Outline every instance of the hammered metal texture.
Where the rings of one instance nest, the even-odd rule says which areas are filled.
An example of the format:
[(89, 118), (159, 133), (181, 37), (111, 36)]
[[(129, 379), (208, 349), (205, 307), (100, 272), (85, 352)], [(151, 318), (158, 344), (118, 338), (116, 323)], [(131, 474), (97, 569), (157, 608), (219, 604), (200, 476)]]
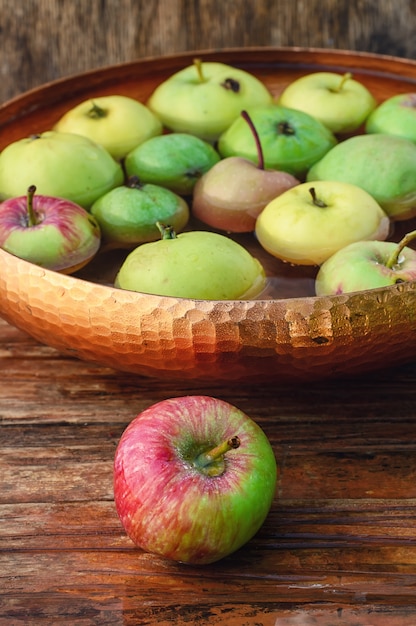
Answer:
[(199, 301), (144, 295), (93, 283), (43, 269), (0, 250), (0, 315), (41, 342), (82, 359), (117, 369), (148, 376), (216, 381), (239, 380), (273, 382), (309, 380), (343, 374), (353, 374), (403, 362), (414, 357), (416, 346), (416, 289), (414, 283), (404, 283), (387, 289), (329, 298), (303, 298), (261, 301)]

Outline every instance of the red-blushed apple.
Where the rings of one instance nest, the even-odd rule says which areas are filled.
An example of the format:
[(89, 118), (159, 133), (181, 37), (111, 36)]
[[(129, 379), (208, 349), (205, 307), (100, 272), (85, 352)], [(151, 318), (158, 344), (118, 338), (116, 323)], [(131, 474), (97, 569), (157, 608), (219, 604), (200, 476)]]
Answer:
[(97, 221), (84, 208), (66, 199), (40, 195), (35, 195), (36, 187), (30, 185), (27, 195), (8, 199), (0, 204), (0, 247), (12, 254), (42, 267), (68, 274), (73, 273), (88, 263), (95, 256), (100, 246), (101, 234)]
[(323, 263), (318, 272), (315, 283), (315, 290), (317, 296), (334, 295), (389, 286), (394, 284), (416, 280), (416, 250), (407, 246), (416, 236), (416, 231), (412, 231), (403, 237), (399, 243), (388, 241), (362, 241), (351, 244), (340, 250)]
[(144, 550), (179, 562), (202, 565), (217, 561), (236, 551), (251, 539), (263, 524), (269, 512), (275, 495), (277, 479), (277, 465), (272, 447), (266, 435), (259, 425), (238, 408), (220, 399), (201, 395), (194, 395), (163, 400), (142, 411), (127, 427), (121, 437), (115, 454), (114, 469), (114, 498), (117, 511), (126, 532), (135, 544)]
[(255, 233), (261, 246), (273, 256), (296, 265), (319, 265), (341, 248), (355, 241), (369, 239), (384, 240), (389, 236), (390, 220), (371, 195), (356, 185), (334, 181), (321, 180), (314, 183), (303, 183), (288, 190), (273, 200), (266, 206), (257, 219)]
[(374, 96), (364, 84), (354, 79), (350, 71), (343, 74), (335, 72), (314, 72), (303, 76), (291, 82), (284, 90), (278, 100), (282, 106), (302, 110), (320, 121), (334, 133), (338, 134), (349, 133), (358, 129), (365, 121), (376, 106), (377, 102)]
[(212, 166), (197, 182), (193, 190), (192, 205), (192, 212), (195, 217), (214, 228), (229, 232), (249, 232), (254, 231), (256, 219), (266, 205), (273, 199), (288, 189), (301, 182), (290, 174), (286, 172), (274, 169), (265, 169), (264, 164), (264, 157), (260, 139), (250, 116), (246, 111), (242, 111), (241, 116), (246, 120), (253, 134), (253, 140), (257, 149), (258, 159), (257, 163), (245, 158), (236, 156), (227, 157)]

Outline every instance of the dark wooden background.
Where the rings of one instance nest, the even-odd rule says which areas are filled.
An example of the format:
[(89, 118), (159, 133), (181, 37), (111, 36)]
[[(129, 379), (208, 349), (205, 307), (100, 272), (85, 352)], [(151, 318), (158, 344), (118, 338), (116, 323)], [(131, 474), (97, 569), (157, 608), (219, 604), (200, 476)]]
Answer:
[(416, 0), (69, 0), (0, 0), (0, 102), (4, 101), (24, 91), (54, 79), (94, 68), (149, 56), (169, 54), (186, 50), (248, 46), (291, 46), (337, 48), (368, 51), (416, 59)]

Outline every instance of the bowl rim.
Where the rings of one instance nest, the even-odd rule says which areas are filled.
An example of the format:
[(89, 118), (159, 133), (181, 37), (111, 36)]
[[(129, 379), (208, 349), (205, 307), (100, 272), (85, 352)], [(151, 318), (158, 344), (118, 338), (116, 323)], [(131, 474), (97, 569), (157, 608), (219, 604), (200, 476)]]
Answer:
[[(207, 61), (229, 62), (228, 57), (232, 58), (232, 62), (237, 66), (242, 64), (254, 66), (270, 65), (270, 61), (266, 63), (264, 55), (280, 56), (280, 60), (275, 57), (275, 62), (283, 66), (285, 62), (305, 67), (324, 65), (341, 68), (356, 63), (355, 71), (365, 75), (372, 68), (371, 74), (375, 69), (388, 76), (384, 65), (394, 63), (393, 77), (399, 75), (416, 84), (416, 59), (359, 50), (354, 50), (318, 47), (286, 46), (237, 46), (235, 47), (209, 48), (181, 51), (160, 55), (149, 55), (127, 61), (96, 67), (76, 73), (71, 73), (45, 82), (16, 95), (0, 104), (0, 130), (15, 118), (17, 112), (23, 112), (39, 103), (39, 96), (46, 94), (53, 94), (57, 87), (64, 85), (72, 87), (75, 94), (80, 81), (88, 79), (91, 84), (107, 75), (121, 70), (128, 72), (136, 66), (151, 68), (161, 62), (174, 66), (182, 66), (197, 57), (206, 57)], [(413, 81), (408, 73), (410, 67), (414, 72)], [(339, 67), (334, 63), (334, 59), (342, 63)], [(326, 63), (324, 61), (329, 55), (332, 59)], [(247, 59), (247, 55), (254, 55), (251, 60)], [(293, 60), (303, 58), (302, 62)]]
[[(341, 48), (333, 48), (301, 46), (270, 46), (242, 46), (215, 48), (207, 48), (173, 52), (160, 55), (148, 55), (127, 61), (123, 61), (101, 66), (97, 66), (80, 72), (72, 73), (55, 78), (28, 89), (0, 103), (0, 112), (16, 102), (20, 102), (23, 98), (52, 87), (56, 87), (62, 84), (71, 84), (84, 78), (101, 77), (110, 71), (124, 68), (127, 70), (137, 65), (146, 66), (163, 61), (176, 64), (191, 60), (197, 57), (211, 57), (216, 59), (223, 55), (263, 54), (265, 53), (287, 55), (304, 55), (323, 58), (328, 54), (340, 60), (346, 60), (369, 61), (373, 65), (376, 61), (383, 70), (383, 64), (387, 61), (396, 63), (398, 68), (403, 65), (405, 69), (403, 75), (408, 77), (406, 71), (410, 66), (416, 70), (416, 59), (360, 50), (352, 50)], [(358, 67), (356, 70), (363, 71), (366, 67)], [(416, 86), (416, 74), (414, 81)]]
[(320, 308), (319, 305), (332, 306), (341, 304), (354, 298), (373, 293), (375, 298), (379, 297), (381, 301), (393, 295), (402, 295), (408, 292), (416, 293), (416, 280), (393, 284), (389, 286), (330, 295), (309, 295), (292, 297), (272, 298), (236, 299), (212, 300), (179, 297), (127, 290), (112, 285), (87, 280), (73, 274), (67, 274), (39, 266), (6, 251), (0, 248), (0, 266), (5, 259), (9, 265), (14, 263), (20, 275), (35, 275), (39, 278), (51, 283), (58, 279), (69, 286), (78, 283), (92, 285), (95, 291), (114, 295), (116, 300), (123, 300), (133, 303), (144, 298), (155, 301), (155, 305), (159, 302), (184, 303), (208, 303), (212, 306), (216, 304), (229, 304), (234, 308), (240, 305), (246, 307), (249, 303), (259, 306), (267, 306), (273, 303), (290, 309), (291, 305), (296, 309), (301, 305), (309, 305), (313, 308)]

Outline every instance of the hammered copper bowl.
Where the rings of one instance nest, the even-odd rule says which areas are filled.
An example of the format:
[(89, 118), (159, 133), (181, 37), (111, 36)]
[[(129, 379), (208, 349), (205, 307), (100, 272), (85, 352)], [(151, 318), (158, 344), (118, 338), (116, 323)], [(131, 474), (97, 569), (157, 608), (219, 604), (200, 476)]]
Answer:
[[(45, 270), (0, 250), (0, 316), (43, 343), (85, 360), (140, 375), (206, 381), (294, 382), (367, 372), (412, 360), (416, 351), (416, 282), (407, 282), (387, 288), (333, 297), (314, 297), (312, 272), (280, 266), (271, 259), (264, 260), (273, 287), (263, 299), (248, 301), (197, 301), (122, 291), (111, 286), (118, 257), (96, 258), (86, 270), (72, 277)], [(94, 95), (121, 93), (145, 101), (157, 84), (174, 72), (191, 63), (196, 54), (204, 59), (220, 61), (244, 68), (260, 77), (276, 96), (294, 77), (313, 71), (349, 71), (370, 88), (379, 101), (396, 93), (416, 91), (416, 62), (397, 58), (344, 51), (277, 48), (251, 48), (191, 53), (144, 60), (110, 67), (51, 83), (17, 97), (0, 107), (0, 150), (12, 141), (49, 129), (62, 113), (78, 102)]]

